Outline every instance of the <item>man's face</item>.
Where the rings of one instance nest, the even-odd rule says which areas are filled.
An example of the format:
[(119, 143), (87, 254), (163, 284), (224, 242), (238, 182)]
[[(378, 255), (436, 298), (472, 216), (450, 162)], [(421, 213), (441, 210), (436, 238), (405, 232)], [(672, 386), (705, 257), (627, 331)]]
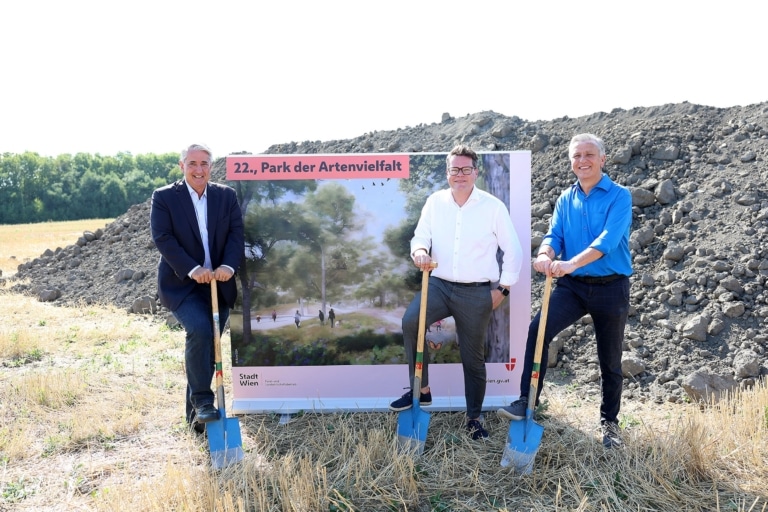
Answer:
[(600, 180), (602, 174), (602, 170), (606, 159), (605, 155), (600, 156), (599, 148), (594, 144), (590, 142), (581, 142), (576, 145), (570, 156), (572, 169), (579, 181), (585, 181), (595, 183)]
[(184, 161), (180, 161), (180, 166), (184, 175), (186, 182), (200, 195), (204, 192), (206, 185), (210, 179), (211, 159), (207, 152), (202, 150), (192, 150), (187, 155)]
[(470, 173), (471, 174), (465, 175), (461, 170), (455, 177), (450, 174), (450, 168), (457, 168), (464, 169), (468, 167), (473, 167), (472, 157), (464, 156), (459, 156), (455, 155), (451, 157), (447, 172), (448, 183), (454, 193), (470, 193), (476, 180), (477, 174), (477, 169), (473, 168)]

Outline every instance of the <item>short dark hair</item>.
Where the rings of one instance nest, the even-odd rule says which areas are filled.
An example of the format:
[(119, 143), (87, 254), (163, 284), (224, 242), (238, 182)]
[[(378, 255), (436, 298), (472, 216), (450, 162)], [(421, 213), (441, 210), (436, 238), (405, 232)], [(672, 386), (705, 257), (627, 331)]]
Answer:
[(472, 160), (473, 167), (477, 168), (478, 164), (478, 156), (476, 152), (468, 146), (463, 144), (459, 144), (454, 147), (450, 152), (446, 158), (446, 165), (449, 166), (450, 165), (450, 161), (453, 156), (463, 156), (470, 157)]

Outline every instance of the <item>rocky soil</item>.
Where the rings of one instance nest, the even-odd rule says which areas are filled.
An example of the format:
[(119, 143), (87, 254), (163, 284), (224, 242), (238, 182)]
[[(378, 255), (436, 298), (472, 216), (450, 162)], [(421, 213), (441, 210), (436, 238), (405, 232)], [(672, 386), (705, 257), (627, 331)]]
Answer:
[[(764, 188), (768, 174), (768, 103), (732, 108), (718, 108), (682, 103), (533, 122), (488, 111), (457, 117), (444, 113), (440, 122), (395, 130), (368, 133), (350, 140), (294, 142), (272, 146), (265, 153), (412, 152), (444, 152), (460, 141), (480, 150), (530, 150), (532, 154), (532, 229), (534, 250), (546, 229), (551, 209), (559, 193), (573, 181), (567, 157), (567, 144), (574, 133), (592, 132), (605, 139), (608, 156), (605, 171), (616, 181), (629, 187), (633, 193), (634, 217), (631, 246), (635, 271), (631, 288), (633, 309), (627, 330), (624, 362), (626, 399), (665, 401), (699, 400), (709, 392), (719, 394), (737, 387), (749, 386), (768, 374), (768, 336), (765, 330), (768, 314), (768, 195)], [(69, 247), (52, 249), (30, 262), (23, 263), (11, 279), (14, 291), (37, 294), (39, 300), (71, 305), (82, 303), (110, 303), (134, 313), (168, 314), (156, 304), (155, 276), (158, 254), (149, 236), (149, 200), (132, 208), (101, 230), (86, 233)], [(594, 338), (588, 317), (557, 338), (551, 347), (549, 379), (566, 378), (593, 391), (599, 384)], [(224, 179), (224, 161), (216, 161), (214, 180)], [(542, 278), (534, 278), (534, 302), (541, 296)]]

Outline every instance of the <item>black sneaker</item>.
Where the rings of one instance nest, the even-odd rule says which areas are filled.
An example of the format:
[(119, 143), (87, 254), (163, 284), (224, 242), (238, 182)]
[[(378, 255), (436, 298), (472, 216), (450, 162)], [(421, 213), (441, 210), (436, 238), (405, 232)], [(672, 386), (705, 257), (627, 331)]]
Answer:
[[(389, 407), (391, 410), (397, 412), (409, 409), (413, 406), (413, 394), (411, 389), (399, 398), (391, 403)], [(419, 402), (420, 406), (429, 406), (432, 404), (431, 389), (429, 392), (421, 393)]]
[(527, 398), (521, 398), (511, 403), (509, 406), (499, 408), (497, 411), (497, 415), (508, 420), (524, 420), (526, 417), (526, 413), (528, 406)]
[(618, 424), (614, 422), (602, 422), (601, 427), (603, 437), (602, 444), (607, 449), (624, 448), (624, 441), (621, 439), (620, 428)]
[(473, 440), (484, 440), (488, 438), (489, 434), (482, 425), (479, 420), (475, 419), (470, 419), (466, 426), (468, 433)]

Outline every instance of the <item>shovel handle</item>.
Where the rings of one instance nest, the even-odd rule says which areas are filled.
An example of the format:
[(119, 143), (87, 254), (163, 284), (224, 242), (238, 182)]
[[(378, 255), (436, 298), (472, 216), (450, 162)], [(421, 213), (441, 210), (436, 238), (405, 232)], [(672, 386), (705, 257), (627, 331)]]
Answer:
[(528, 398), (528, 409), (534, 412), (539, 381), (540, 369), (548, 313), (552, 282), (552, 276), (547, 274), (546, 278), (538, 329), (536, 345), (533, 362), (531, 381)]
[(432, 261), (429, 269), (422, 270), (421, 296), (420, 299), (419, 320), (417, 342), (417, 348), (414, 368), (413, 395), (414, 399), (420, 396), (421, 381), (422, 377), (424, 356), (424, 348), (426, 329), (426, 317), (427, 303), (429, 274), (431, 270), (437, 267), (437, 262)]
[(213, 322), (214, 340), (215, 372), (216, 387), (223, 386), (223, 376), (220, 332), (220, 324), (217, 289), (217, 283), (215, 279), (213, 279), (210, 284), (211, 288), (211, 295)]

